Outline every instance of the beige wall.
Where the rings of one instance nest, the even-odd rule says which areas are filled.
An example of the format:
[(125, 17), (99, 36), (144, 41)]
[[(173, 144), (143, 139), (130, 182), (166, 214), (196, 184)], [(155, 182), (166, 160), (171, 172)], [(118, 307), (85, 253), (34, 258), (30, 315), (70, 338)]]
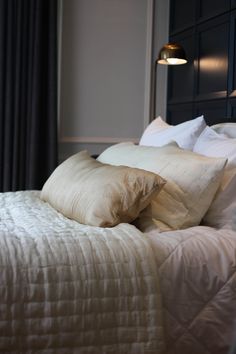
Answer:
[[(101, 152), (110, 144), (125, 140), (138, 141), (143, 130), (150, 119), (150, 93), (153, 58), (157, 47), (152, 48), (153, 22), (154, 9), (152, 0), (61, 0), (61, 16), (59, 22), (61, 38), (59, 49), (59, 142), (60, 160), (84, 148), (89, 150), (92, 154)], [(161, 28), (166, 28), (166, 20), (159, 14), (161, 24), (155, 26), (155, 33), (160, 31), (156, 39), (161, 42), (165, 30), (161, 36)], [(166, 8), (167, 0), (158, 0), (154, 10), (159, 12), (158, 8)], [(163, 106), (163, 84), (160, 96), (162, 103), (157, 106)], [(159, 80), (165, 80), (165, 72)]]

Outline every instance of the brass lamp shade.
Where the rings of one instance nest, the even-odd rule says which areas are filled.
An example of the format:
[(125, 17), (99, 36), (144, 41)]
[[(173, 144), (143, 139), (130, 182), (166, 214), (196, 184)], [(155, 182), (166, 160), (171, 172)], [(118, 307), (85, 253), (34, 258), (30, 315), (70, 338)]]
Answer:
[(169, 43), (165, 45), (164, 45), (161, 50), (160, 49), (159, 56), (157, 61), (159, 64), (172, 65), (179, 65), (187, 63), (186, 55), (184, 50), (179, 44), (175, 43)]

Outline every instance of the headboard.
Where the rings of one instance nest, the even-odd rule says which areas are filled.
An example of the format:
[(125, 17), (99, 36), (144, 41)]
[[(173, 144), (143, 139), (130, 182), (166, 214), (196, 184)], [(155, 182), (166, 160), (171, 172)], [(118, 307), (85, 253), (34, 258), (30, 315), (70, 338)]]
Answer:
[(220, 123), (222, 124), (217, 124), (210, 127), (212, 128), (218, 133), (224, 134), (222, 133), (224, 133), (231, 138), (236, 138), (236, 123)]
[(173, 125), (192, 119), (203, 114), (208, 125), (212, 125), (224, 122), (236, 122), (236, 11), (236, 0), (213, 1), (211, 0), (170, 0), (170, 34), (169, 41), (180, 43), (185, 50), (188, 61), (186, 65), (174, 65), (168, 67), (168, 87), (167, 110), (167, 122)]

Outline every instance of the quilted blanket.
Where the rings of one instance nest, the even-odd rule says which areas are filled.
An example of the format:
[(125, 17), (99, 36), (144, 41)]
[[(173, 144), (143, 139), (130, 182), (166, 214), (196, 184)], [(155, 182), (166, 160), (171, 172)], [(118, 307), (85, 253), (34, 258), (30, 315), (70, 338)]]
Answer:
[(47, 354), (100, 353), (164, 353), (164, 348), (160, 291), (157, 269), (151, 247), (145, 236), (132, 225), (122, 224), (114, 228), (106, 229), (85, 226), (64, 217), (39, 199), (39, 192), (28, 192), (5, 193), (0, 195), (0, 352), (20, 354), (39, 353)]
[(183, 230), (166, 232), (161, 234), (154, 231), (148, 234), (156, 257), (156, 263), (160, 273), (160, 279), (163, 298), (164, 318), (167, 347), (167, 354), (228, 354), (230, 346), (236, 339), (236, 232), (227, 229), (217, 230), (207, 227), (200, 226)]
[(118, 354), (127, 353), (204, 354), (228, 354), (230, 345), (236, 338), (236, 232), (227, 229), (217, 230), (201, 226), (178, 231), (142, 234), (135, 227), (125, 224), (109, 229), (104, 229), (85, 226), (64, 217), (39, 199), (39, 192), (0, 193), (0, 353), (29, 354), (113, 353)]

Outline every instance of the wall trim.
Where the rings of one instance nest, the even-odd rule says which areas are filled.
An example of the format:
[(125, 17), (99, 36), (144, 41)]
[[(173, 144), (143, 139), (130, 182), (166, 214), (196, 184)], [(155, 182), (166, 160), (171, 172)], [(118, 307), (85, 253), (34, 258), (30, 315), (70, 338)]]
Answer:
[[(144, 95), (143, 122), (143, 128), (145, 129), (150, 122), (152, 117), (152, 86), (153, 64), (153, 49), (154, 27), (154, 0), (147, 0), (147, 8), (146, 19), (147, 23), (146, 28), (146, 49), (145, 62)], [(88, 137), (66, 136), (61, 136), (62, 132), (61, 125), (61, 109), (60, 105), (61, 87), (61, 65), (62, 67), (61, 58), (62, 45), (63, 15), (63, 0), (59, 0), (58, 3), (58, 137), (59, 143), (77, 143), (100, 144), (110, 144), (122, 142), (131, 142), (138, 143), (139, 139), (137, 138), (104, 137)]]
[(148, 0), (147, 3), (147, 21), (146, 44), (146, 50), (145, 71), (145, 75), (144, 98), (144, 119), (143, 123), (144, 123), (143, 127), (146, 128), (150, 121), (151, 115), (152, 93), (152, 64), (153, 42), (153, 29), (154, 19), (153, 21), (154, 15), (154, 0)]
[(129, 142), (138, 143), (140, 139), (136, 138), (132, 138), (114, 137), (78, 137), (74, 136), (74, 137), (65, 136), (65, 137), (60, 138), (60, 143), (79, 143), (98, 144), (113, 144), (123, 142)]
[[(169, 41), (169, 0), (162, 1), (160, 0), (155, 2), (156, 6), (155, 7), (155, 12), (154, 35), (154, 47), (153, 56), (154, 54), (153, 62), (155, 62), (158, 56), (159, 52), (163, 45)], [(158, 116), (161, 116), (165, 121), (167, 117), (167, 95), (168, 73), (168, 66), (164, 65), (157, 65), (156, 78), (156, 97), (154, 97), (155, 102), (156, 112), (153, 112), (153, 119)]]

